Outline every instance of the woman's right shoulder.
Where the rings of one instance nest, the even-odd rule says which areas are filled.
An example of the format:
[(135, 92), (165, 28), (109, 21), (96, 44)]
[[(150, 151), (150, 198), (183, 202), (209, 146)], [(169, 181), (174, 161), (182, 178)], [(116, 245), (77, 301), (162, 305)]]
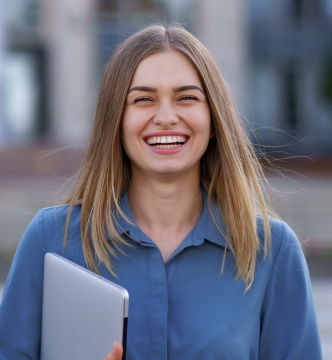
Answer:
[[(57, 226), (60, 224), (65, 224), (68, 215), (69, 209), (69, 205), (61, 205), (57, 206), (47, 207), (38, 211), (35, 217), (32, 222), (36, 219), (37, 221), (41, 221), (43, 224), (43, 226)], [(71, 210), (70, 217), (70, 221), (74, 221), (81, 217), (81, 205), (74, 205)]]
[[(25, 243), (34, 244), (38, 243), (49, 250), (47, 251), (55, 251), (56, 249), (51, 250), (54, 246), (62, 248), (65, 232), (67, 216), (69, 211), (69, 205), (63, 205), (59, 206), (54, 206), (40, 209), (28, 226), (20, 243)], [(81, 205), (74, 205), (72, 208), (68, 225), (68, 240), (74, 235), (76, 239), (80, 233), (81, 213)]]

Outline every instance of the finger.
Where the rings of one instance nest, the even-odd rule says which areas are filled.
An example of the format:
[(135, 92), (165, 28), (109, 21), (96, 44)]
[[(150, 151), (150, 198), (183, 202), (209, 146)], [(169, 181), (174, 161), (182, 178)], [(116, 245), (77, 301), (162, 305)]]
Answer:
[(121, 343), (115, 341), (114, 346), (111, 352), (107, 354), (104, 360), (120, 360), (122, 359), (123, 349)]

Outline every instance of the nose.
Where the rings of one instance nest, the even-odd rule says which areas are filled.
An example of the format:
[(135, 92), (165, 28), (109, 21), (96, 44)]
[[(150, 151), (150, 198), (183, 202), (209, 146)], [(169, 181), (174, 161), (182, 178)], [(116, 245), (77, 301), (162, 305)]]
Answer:
[(171, 103), (166, 102), (160, 104), (153, 119), (154, 124), (159, 125), (160, 125), (164, 128), (168, 128), (178, 123), (179, 122), (179, 118), (174, 109)]

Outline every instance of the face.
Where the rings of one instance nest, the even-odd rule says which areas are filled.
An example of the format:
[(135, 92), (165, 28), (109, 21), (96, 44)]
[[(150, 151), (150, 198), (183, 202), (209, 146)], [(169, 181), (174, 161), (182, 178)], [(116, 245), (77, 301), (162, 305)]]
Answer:
[(136, 171), (152, 175), (180, 174), (184, 172), (199, 172), (199, 166), (200, 160), (206, 149), (211, 135), (211, 129), (210, 110), (204, 93), (202, 84), (192, 63), (180, 51), (171, 51), (149, 55), (140, 62), (134, 74), (128, 93), (122, 121), (122, 142), (126, 153), (131, 161), (133, 177)]

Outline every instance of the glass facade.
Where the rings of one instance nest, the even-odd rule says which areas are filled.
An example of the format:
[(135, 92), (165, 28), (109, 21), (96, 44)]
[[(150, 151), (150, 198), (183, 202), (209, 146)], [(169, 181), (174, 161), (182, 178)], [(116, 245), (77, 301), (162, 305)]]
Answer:
[[(332, 116), (330, 106), (322, 95), (323, 89), (327, 76), (322, 76), (327, 67), (331, 67), (332, 59), (325, 61), (327, 55), (332, 44), (332, 14), (328, 10), (331, 5), (331, 0), (285, 0), (264, 2), (260, 0), (251, 0), (250, 27), (251, 70), (250, 99), (253, 107), (254, 121), (257, 125), (258, 132), (266, 145), (282, 146), (284, 151), (294, 154), (306, 152), (310, 154), (320, 154), (332, 151), (331, 141), (326, 141), (326, 118)], [(328, 133), (332, 136), (332, 120)], [(282, 131), (275, 131), (276, 127)]]
[(44, 56), (43, 55), (43, 48), (40, 38), (40, 8), (38, 0), (13, 0), (4, 2), (4, 23), (6, 32), (5, 46), (5, 50), (3, 58), (2, 91), (2, 142), (9, 143), (24, 143), (43, 135), (44, 127), (42, 123), (46, 120), (44, 111), (45, 105), (45, 98), (42, 92), (44, 74), (42, 73)]
[(190, 31), (195, 33), (197, 20), (196, 18), (197, 14), (196, 8), (200, 0), (111, 0), (99, 0), (99, 9), (97, 27), (98, 25), (99, 59), (99, 67), (102, 69), (114, 51), (117, 45), (133, 33), (146, 26), (167, 20), (167, 22), (174, 21), (180, 23)]

